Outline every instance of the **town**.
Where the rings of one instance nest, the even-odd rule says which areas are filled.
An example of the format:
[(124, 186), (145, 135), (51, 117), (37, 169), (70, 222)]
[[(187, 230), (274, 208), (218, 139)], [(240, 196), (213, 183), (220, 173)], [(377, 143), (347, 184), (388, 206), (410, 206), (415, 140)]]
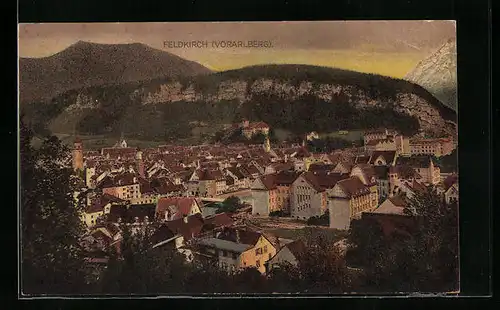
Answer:
[(72, 166), (81, 179), (80, 189), (74, 193), (75, 202), (85, 205), (81, 218), (87, 230), (81, 241), (88, 254), (87, 261), (92, 264), (106, 266), (110, 250), (120, 253), (123, 225), (136, 232), (146, 227), (154, 227), (152, 248), (170, 246), (181, 254), (187, 262), (208, 259), (225, 270), (234, 271), (253, 267), (265, 276), (285, 262), (296, 266), (305, 247), (303, 239), (296, 232), (309, 228), (338, 235), (336, 245), (346, 250), (345, 235), (354, 220), (368, 218), (377, 221), (388, 236), (403, 225), (408, 214), (403, 212), (414, 195), (429, 188), (435, 189), (445, 204), (458, 203), (458, 171), (441, 171), (436, 159), (449, 155), (457, 148), (453, 137), (431, 138), (418, 138), (406, 137), (393, 130), (385, 128), (363, 132), (363, 147), (350, 147), (327, 153), (319, 153), (308, 151), (307, 142), (319, 138), (315, 131), (306, 135), (302, 144), (283, 143), (272, 145), (268, 136), (270, 127), (263, 122), (253, 123), (243, 120), (235, 125), (247, 139), (259, 133), (267, 137), (262, 145), (247, 145), (240, 143), (187, 146), (163, 145), (156, 148), (139, 149), (128, 145), (124, 136), (114, 146), (95, 150), (87, 150), (83, 141), (75, 137), (72, 153)]

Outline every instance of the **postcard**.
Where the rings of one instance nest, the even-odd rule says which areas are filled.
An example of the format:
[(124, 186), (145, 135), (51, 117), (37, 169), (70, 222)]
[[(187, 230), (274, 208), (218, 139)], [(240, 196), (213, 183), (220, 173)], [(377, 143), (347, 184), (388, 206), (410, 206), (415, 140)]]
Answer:
[(54, 296), (269, 296), (394, 294), (459, 293), (457, 121), (457, 76), (456, 29), (454, 21), (345, 21), (126, 23), (65, 23), (19, 24), (20, 204), (19, 208), (20, 284), (21, 297)]

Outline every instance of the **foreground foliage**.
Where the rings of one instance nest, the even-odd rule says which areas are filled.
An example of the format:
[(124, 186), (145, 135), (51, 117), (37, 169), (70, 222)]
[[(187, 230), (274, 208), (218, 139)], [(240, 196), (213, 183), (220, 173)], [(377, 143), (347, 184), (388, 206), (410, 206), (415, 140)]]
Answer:
[(457, 213), (458, 209), (456, 204), (446, 205), (440, 195), (430, 188), (427, 192), (417, 193), (410, 200), (406, 211), (414, 224), (395, 231), (390, 235), (386, 235), (378, 223), (368, 220), (360, 220), (352, 224), (349, 237), (350, 251), (350, 264), (364, 269), (364, 286), (362, 290), (376, 292), (442, 292), (458, 290), (458, 220)]
[(33, 149), (30, 144), (32, 133), (21, 121), (20, 134), (21, 220), (21, 275), (22, 293), (27, 294), (52, 293), (61, 294), (84, 290), (85, 280), (84, 265), (82, 251), (78, 245), (78, 241), (83, 231), (82, 223), (79, 217), (79, 209), (73, 197), (73, 193), (76, 188), (78, 180), (74, 177), (71, 167), (65, 166), (64, 162), (68, 157), (68, 151), (56, 137), (48, 137), (39, 149)]

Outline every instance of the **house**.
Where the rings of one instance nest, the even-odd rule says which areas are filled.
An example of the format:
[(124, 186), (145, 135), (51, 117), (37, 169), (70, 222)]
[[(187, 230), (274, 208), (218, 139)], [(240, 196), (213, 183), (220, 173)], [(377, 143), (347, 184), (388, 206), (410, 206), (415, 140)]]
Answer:
[(302, 174), (293, 182), (291, 192), (292, 192), (291, 207), (291, 216), (300, 219), (307, 219), (314, 216), (320, 216), (326, 212), (327, 208), (327, 191), (333, 188), (338, 181), (346, 178), (347, 174), (315, 174), (312, 172), (307, 172)]
[(185, 217), (162, 223), (155, 231), (151, 237), (153, 245), (153, 248), (164, 247), (166, 246), (177, 249), (178, 252), (184, 256), (187, 262), (191, 262), (194, 257), (190, 249), (185, 247), (188, 242), (202, 233), (204, 225), (204, 222), (201, 214), (197, 213)]
[(87, 227), (91, 227), (99, 222), (99, 219), (110, 212), (111, 204), (112, 203), (106, 202), (96, 201), (96, 202), (86, 208), (81, 217), (82, 220)]
[(267, 266), (267, 271), (270, 272), (274, 269), (279, 267), (284, 264), (289, 264), (293, 266), (298, 266), (299, 261), (300, 257), (306, 253), (306, 246), (304, 242), (300, 240), (296, 240), (286, 244), (278, 250), (276, 254), (268, 261)]
[(155, 217), (156, 204), (141, 204), (139, 205), (117, 206), (112, 206), (107, 216), (107, 221), (113, 223), (136, 224), (147, 224), (153, 222)]
[(390, 197), (384, 200), (384, 202), (374, 210), (370, 212), (380, 214), (391, 214), (404, 215), (404, 209), (407, 207), (408, 203), (407, 197), (404, 195), (395, 195), (397, 196)]
[(201, 213), (200, 202), (199, 204), (198, 200), (192, 197), (165, 197), (159, 199), (155, 210), (155, 217), (164, 221), (169, 221), (184, 217), (185, 216), (193, 215), (197, 213)]
[(228, 214), (224, 213), (218, 213), (220, 214), (216, 214), (205, 217), (203, 219), (204, 224), (202, 228), (202, 233), (212, 232), (217, 229), (228, 227), (231, 227), (234, 223), (234, 221)]
[(367, 155), (359, 155), (355, 157), (354, 164), (369, 164), (370, 162), (371, 156)]
[(431, 156), (427, 155), (415, 155), (417, 156), (405, 157), (398, 157), (396, 162), (396, 166), (400, 166), (404, 165), (413, 168), (417, 172), (420, 177), (419, 181), (425, 184), (430, 184), (435, 185), (440, 182), (440, 169), (434, 162)]
[(81, 217), (82, 220), (87, 227), (91, 227), (99, 223), (99, 219), (103, 218), (108, 214), (109, 214), (112, 206), (117, 206), (126, 205), (127, 201), (118, 198), (107, 194), (103, 194), (97, 197), (93, 197), (92, 199), (87, 199), (87, 207), (82, 214)]
[(242, 134), (248, 139), (249, 139), (253, 136), (260, 133), (266, 135), (270, 134), (269, 133), (270, 127), (264, 122), (259, 122), (251, 123), (247, 120), (243, 120), (240, 126), (242, 130)]
[(455, 147), (452, 138), (438, 138), (436, 139), (410, 139), (410, 145), (411, 155), (431, 155), (439, 157), (451, 154)]
[(226, 174), (232, 178), (234, 183), (234, 187), (238, 189), (250, 188), (250, 179), (240, 167), (230, 167), (225, 170)]
[(363, 212), (372, 211), (377, 207), (378, 201), (378, 196), (376, 182), (371, 182), (375, 179), (367, 180), (370, 182), (365, 184), (363, 181), (367, 182), (363, 176), (363, 180), (357, 175), (353, 175), (346, 179), (342, 180), (336, 183), (335, 187), (329, 192), (328, 199), (328, 203), (330, 222), (330, 228), (340, 229), (345, 230), (349, 229), (350, 223), (352, 219), (359, 218)]
[(251, 186), (251, 191), (253, 200), (252, 211), (252, 215), (268, 215), (270, 212), (277, 211), (277, 206), (278, 188), (275, 182), (276, 174), (267, 174), (269, 175), (264, 175), (254, 181)]
[(114, 250), (119, 251), (119, 243), (121, 239), (121, 231), (118, 225), (113, 223), (99, 223), (90, 228), (86, 234), (80, 239), (80, 244), (85, 251), (91, 256), (88, 258), (96, 258), (95, 254), (97, 253), (104, 254), (97, 257), (101, 258), (105, 258), (110, 250)]
[(396, 195), (398, 196), (391, 197), (387, 199), (376, 209), (372, 211), (362, 213), (362, 220), (369, 220), (377, 222), (380, 226), (384, 235), (387, 237), (391, 237), (395, 234), (409, 236), (415, 227), (417, 222), (415, 217), (405, 213), (404, 210), (408, 205), (408, 198), (403, 195)]
[(265, 263), (276, 254), (276, 249), (266, 236), (260, 233), (239, 228), (226, 228), (217, 233), (215, 237), (211, 237), (196, 239), (191, 247), (194, 255), (200, 259), (208, 259), (217, 261), (219, 266), (229, 271), (239, 270), (245, 268), (253, 267), (262, 273), (266, 273)]
[(333, 173), (335, 166), (330, 164), (326, 164), (314, 163), (316, 164), (311, 164), (308, 171), (313, 173), (316, 174), (326, 174)]
[(368, 164), (375, 166), (394, 166), (396, 162), (397, 155), (397, 151), (373, 151), (368, 162)]
[(411, 181), (404, 181), (400, 183), (400, 187), (396, 191), (395, 195), (402, 194), (406, 195), (407, 198), (413, 198), (416, 193), (424, 193), (428, 191), (428, 187), (426, 185), (419, 182), (415, 180)]
[(445, 179), (443, 182), (444, 188), (444, 198), (446, 203), (449, 204), (456, 202), (459, 200), (458, 175), (454, 174)]
[(370, 130), (365, 132), (363, 137), (364, 143), (364, 145), (368, 144), (370, 141), (377, 140), (387, 139), (389, 137), (394, 136), (398, 134), (396, 131), (387, 129), (388, 128), (384, 128), (382, 129), (378, 129)]
[(114, 177), (108, 177), (99, 185), (102, 190), (103, 194), (108, 194), (125, 200), (139, 198), (141, 197), (140, 187), (139, 180), (135, 175), (129, 173), (125, 173)]
[(396, 141), (392, 138), (383, 138), (385, 139), (380, 139), (372, 140), (368, 141), (364, 146), (366, 152), (383, 151), (395, 151), (397, 150)]
[(319, 139), (319, 134), (317, 132), (313, 131), (311, 132), (309, 132), (306, 136), (306, 140), (308, 141), (312, 141), (316, 139)]

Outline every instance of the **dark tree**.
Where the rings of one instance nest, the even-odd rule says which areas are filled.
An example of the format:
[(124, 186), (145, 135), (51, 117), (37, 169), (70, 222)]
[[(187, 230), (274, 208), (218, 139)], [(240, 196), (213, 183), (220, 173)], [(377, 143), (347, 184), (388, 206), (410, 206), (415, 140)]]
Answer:
[(23, 294), (72, 294), (85, 292), (83, 253), (78, 243), (83, 231), (79, 207), (73, 196), (78, 179), (72, 174), (72, 169), (64, 164), (69, 158), (69, 152), (56, 137), (47, 138), (38, 150), (34, 150), (30, 144), (32, 133), (25, 125), (21, 118), (20, 131), (20, 144), (21, 204), (21, 285)]
[(236, 212), (236, 211), (244, 206), (239, 198), (235, 196), (230, 196), (223, 201), (221, 207), (217, 209), (216, 213), (225, 213), (223, 212), (231, 213)]
[(458, 285), (458, 228), (457, 205), (445, 205), (441, 196), (433, 188), (429, 190), (417, 193), (412, 197), (406, 210), (407, 214), (417, 223), (410, 233), (387, 236), (381, 234), (380, 228), (377, 224), (369, 225), (352, 225), (349, 238), (356, 251), (359, 259), (358, 263), (364, 268), (366, 288), (368, 291), (387, 292), (401, 291), (406, 292), (440, 292), (456, 290)]

